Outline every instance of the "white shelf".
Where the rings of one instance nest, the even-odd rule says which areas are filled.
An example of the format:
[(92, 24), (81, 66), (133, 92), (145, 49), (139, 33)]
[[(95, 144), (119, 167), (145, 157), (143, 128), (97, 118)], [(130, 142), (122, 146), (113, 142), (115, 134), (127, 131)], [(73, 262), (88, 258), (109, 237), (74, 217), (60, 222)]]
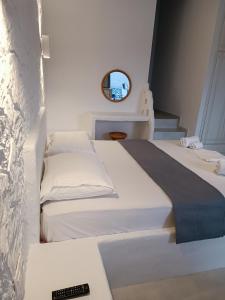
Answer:
[(96, 121), (100, 120), (101, 121), (113, 121), (130, 122), (128, 121), (135, 122), (145, 122), (149, 121), (149, 116), (142, 115), (140, 114), (124, 112), (90, 112), (91, 117)]
[[(149, 89), (148, 84), (146, 84), (140, 96), (139, 105), (137, 108), (137, 112), (100, 112), (96, 111), (83, 113), (84, 114), (81, 120), (80, 129), (87, 131), (92, 139), (96, 139), (96, 126), (99, 133), (104, 128), (111, 132), (111, 127), (116, 129), (112, 131), (123, 131), (123, 127), (125, 131), (128, 129), (128, 138), (138, 138), (150, 140), (153, 139), (154, 127), (154, 119), (153, 100), (151, 91)], [(133, 134), (127, 127), (133, 128)], [(129, 124), (133, 122), (135, 124)], [(124, 124), (120, 123), (124, 122)]]
[[(92, 139), (96, 139), (96, 131), (97, 123), (102, 121), (103, 122), (111, 122), (116, 123), (116, 122), (120, 123), (124, 122), (135, 122), (139, 123), (142, 122), (143, 128), (143, 134), (141, 133), (142, 138), (147, 138), (148, 140), (149, 133), (148, 135), (148, 130), (150, 122), (150, 116), (145, 114), (136, 113), (124, 112), (89, 112), (84, 115), (83, 120), (83, 124), (82, 129), (86, 130), (89, 134), (91, 138)], [(99, 123), (98, 126), (102, 126)]]

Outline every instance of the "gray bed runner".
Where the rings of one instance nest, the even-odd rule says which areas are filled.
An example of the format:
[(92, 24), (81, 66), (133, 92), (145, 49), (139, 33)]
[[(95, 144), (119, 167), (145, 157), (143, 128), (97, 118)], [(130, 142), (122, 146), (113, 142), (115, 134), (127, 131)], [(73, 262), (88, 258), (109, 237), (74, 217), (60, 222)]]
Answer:
[(170, 198), (173, 206), (173, 210), (175, 218), (176, 234), (176, 243), (181, 243), (199, 240), (215, 238), (224, 236), (225, 232), (225, 198), (218, 190), (164, 152), (148, 141), (142, 140), (125, 140), (120, 142), (120, 143), (148, 174), (163, 190)]

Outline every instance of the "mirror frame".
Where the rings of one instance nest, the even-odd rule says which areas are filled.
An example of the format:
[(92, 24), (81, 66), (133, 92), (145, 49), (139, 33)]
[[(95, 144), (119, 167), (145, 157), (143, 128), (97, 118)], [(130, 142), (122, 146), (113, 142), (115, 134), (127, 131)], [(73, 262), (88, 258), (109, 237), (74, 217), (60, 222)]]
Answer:
[[(114, 103), (119, 103), (125, 100), (126, 99), (127, 99), (131, 92), (132, 88), (132, 83), (130, 77), (126, 72), (121, 70), (122, 69), (113, 69), (111, 70), (105, 74), (101, 82), (101, 89), (104, 97), (108, 100)], [(118, 72), (122, 73), (128, 78), (129, 84), (130, 87), (128, 92), (127, 95), (120, 100), (114, 101), (116, 100), (114, 100), (109, 97), (108, 98), (106, 94), (105, 96), (103, 84), (105, 80), (105, 79), (110, 73), (114, 73), (112, 72)]]

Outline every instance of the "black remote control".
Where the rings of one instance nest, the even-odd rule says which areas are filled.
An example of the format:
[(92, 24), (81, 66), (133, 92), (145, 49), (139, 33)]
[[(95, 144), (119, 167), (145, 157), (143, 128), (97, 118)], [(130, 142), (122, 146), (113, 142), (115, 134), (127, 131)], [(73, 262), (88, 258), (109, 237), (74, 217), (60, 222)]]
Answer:
[(52, 292), (52, 300), (59, 300), (68, 299), (72, 299), (84, 296), (89, 294), (90, 292), (89, 286), (86, 282), (86, 284), (79, 285), (63, 289), (57, 290)]

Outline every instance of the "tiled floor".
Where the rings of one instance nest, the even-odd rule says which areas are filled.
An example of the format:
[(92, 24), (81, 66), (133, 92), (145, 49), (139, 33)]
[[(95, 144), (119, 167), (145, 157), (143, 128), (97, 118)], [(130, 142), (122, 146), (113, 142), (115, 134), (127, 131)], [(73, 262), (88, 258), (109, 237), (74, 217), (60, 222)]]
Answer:
[(220, 269), (212, 271), (200, 273), (192, 275), (180, 277), (158, 281), (126, 287), (112, 290), (113, 294), (114, 300), (225, 300), (225, 269)]

